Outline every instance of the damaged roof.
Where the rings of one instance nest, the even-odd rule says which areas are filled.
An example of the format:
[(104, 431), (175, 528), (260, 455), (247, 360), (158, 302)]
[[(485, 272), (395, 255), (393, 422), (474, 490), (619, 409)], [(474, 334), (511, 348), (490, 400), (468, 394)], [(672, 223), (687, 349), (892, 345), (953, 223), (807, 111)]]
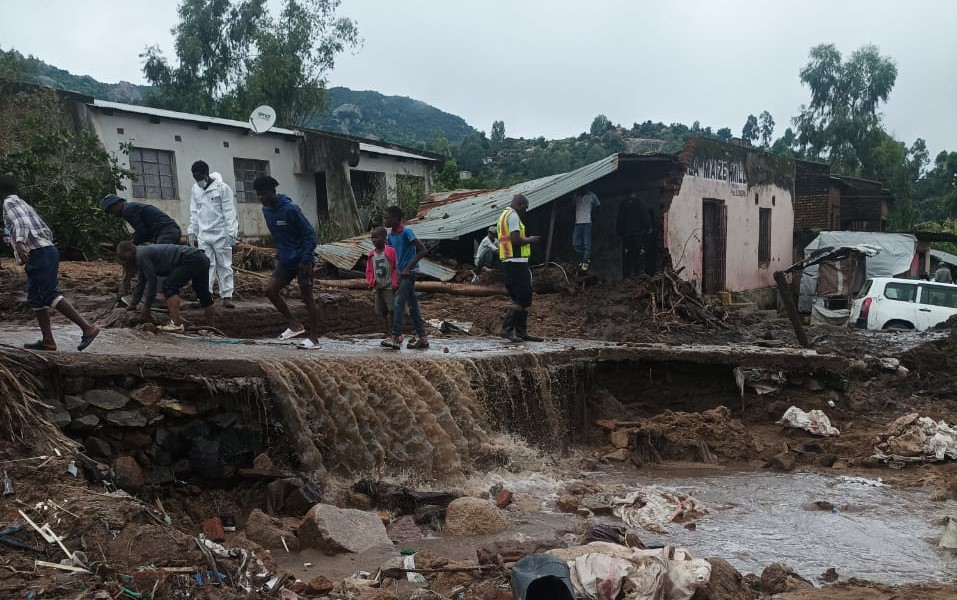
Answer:
[(419, 212), (420, 216), (413, 224), (417, 237), (427, 240), (453, 239), (495, 225), (502, 210), (507, 207), (516, 194), (524, 194), (529, 202), (529, 210), (534, 210), (617, 171), (623, 163), (654, 162), (665, 162), (678, 163), (674, 155), (660, 154), (646, 155), (614, 154), (603, 159), (569, 172), (545, 177), (520, 183), (510, 187), (493, 190), (462, 190), (442, 195), (427, 204)]
[[(668, 154), (634, 155), (628, 154), (614, 154), (573, 171), (523, 182), (510, 187), (493, 190), (458, 190), (435, 194), (421, 206), (417, 218), (408, 221), (418, 238), (425, 240), (439, 240), (454, 239), (489, 227), (495, 224), (501, 212), (516, 194), (524, 194), (529, 202), (529, 210), (543, 206), (616, 171), (625, 164), (653, 163), (672, 165), (679, 165), (678, 157)], [(350, 270), (373, 248), (369, 234), (319, 245), (316, 252), (321, 258), (341, 269)], [(423, 259), (419, 263), (422, 274), (444, 281), (450, 281), (457, 272), (432, 260)]]

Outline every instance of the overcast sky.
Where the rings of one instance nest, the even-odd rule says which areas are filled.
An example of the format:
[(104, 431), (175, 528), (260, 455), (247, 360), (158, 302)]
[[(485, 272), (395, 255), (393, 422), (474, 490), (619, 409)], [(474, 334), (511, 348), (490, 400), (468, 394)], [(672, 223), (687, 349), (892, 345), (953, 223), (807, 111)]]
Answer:
[[(833, 42), (844, 55), (869, 42), (898, 62), (898, 81), (884, 110), (887, 129), (910, 145), (916, 137), (926, 138), (932, 156), (942, 149), (957, 150), (957, 0), (685, 0), (678, 2), (611, 0), (344, 0), (340, 12), (356, 20), (365, 43), (357, 53), (340, 56), (329, 84), (412, 97), (463, 117), (476, 128), (489, 131), (493, 120), (504, 120), (509, 137), (565, 137), (585, 131), (600, 112), (624, 126), (647, 119), (732, 129), (738, 135), (749, 113), (772, 112), (779, 136), (810, 95), (797, 78), (812, 45)], [(0, 19), (4, 24), (0, 47), (15, 48), (77, 74), (88, 74), (100, 80), (143, 82), (139, 53), (152, 42), (172, 53), (171, 29), (177, 18), (173, 0), (0, 0)]]

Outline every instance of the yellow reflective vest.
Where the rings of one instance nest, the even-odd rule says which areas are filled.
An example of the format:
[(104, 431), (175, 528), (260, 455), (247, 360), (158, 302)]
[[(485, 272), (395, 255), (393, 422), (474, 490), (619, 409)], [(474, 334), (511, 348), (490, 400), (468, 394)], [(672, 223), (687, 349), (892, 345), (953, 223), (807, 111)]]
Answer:
[[(509, 217), (514, 210), (510, 207), (503, 211), (498, 221), (497, 228), (500, 260), (514, 258), (514, 251), (511, 239), (511, 234), (507, 222)], [(523, 244), (520, 248), (520, 258), (528, 258), (531, 254), (531, 246), (528, 244)], [(525, 238), (525, 230), (524, 223), (520, 220), (519, 232), (521, 237)]]

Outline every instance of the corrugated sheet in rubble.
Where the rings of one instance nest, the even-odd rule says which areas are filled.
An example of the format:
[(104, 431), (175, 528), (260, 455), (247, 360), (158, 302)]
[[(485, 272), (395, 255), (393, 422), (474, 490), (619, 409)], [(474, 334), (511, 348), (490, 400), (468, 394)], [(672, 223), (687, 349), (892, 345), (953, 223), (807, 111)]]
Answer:
[[(365, 235), (329, 243), (318, 246), (316, 252), (318, 256), (339, 268), (345, 270), (353, 270), (361, 258), (373, 249), (372, 241), (366, 233)], [(419, 262), (419, 269), (425, 275), (443, 281), (449, 281), (455, 276), (456, 271), (428, 259), (424, 259)]]

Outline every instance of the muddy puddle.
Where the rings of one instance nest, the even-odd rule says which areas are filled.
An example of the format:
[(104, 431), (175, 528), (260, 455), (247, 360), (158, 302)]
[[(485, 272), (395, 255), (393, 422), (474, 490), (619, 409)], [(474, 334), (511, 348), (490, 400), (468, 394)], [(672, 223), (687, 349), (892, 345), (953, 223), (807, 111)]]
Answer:
[[(957, 556), (937, 547), (946, 515), (957, 513), (957, 500), (934, 504), (928, 500), (930, 489), (902, 489), (843, 483), (840, 479), (812, 474), (728, 473), (703, 469), (697, 472), (653, 475), (590, 473), (584, 479), (609, 485), (623, 484), (620, 496), (636, 486), (657, 485), (692, 494), (712, 510), (710, 515), (698, 521), (694, 531), (679, 525), (669, 525), (666, 535), (640, 531), (641, 540), (683, 546), (699, 557), (722, 556), (742, 572), (759, 572), (771, 562), (784, 562), (812, 581), (833, 566), (844, 580), (853, 577), (890, 584), (933, 581), (946, 582), (957, 578)], [(511, 488), (544, 497), (543, 508), (552, 512), (561, 483), (537, 478), (502, 482)], [(529, 524), (533, 530), (546, 523), (566, 523), (564, 516), (545, 512), (541, 523)], [(834, 505), (834, 510), (821, 510), (815, 503), (821, 500)], [(602, 517), (601, 522), (620, 524), (614, 517)]]

